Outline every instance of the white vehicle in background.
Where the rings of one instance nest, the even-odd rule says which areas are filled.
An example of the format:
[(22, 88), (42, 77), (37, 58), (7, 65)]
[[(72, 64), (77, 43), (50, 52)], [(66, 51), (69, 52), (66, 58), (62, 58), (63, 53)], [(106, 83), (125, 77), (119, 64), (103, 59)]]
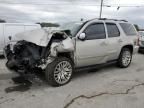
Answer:
[(11, 39), (11, 41), (16, 41), (15, 34), (27, 31), (28, 30), (38, 29), (42, 27), (38, 24), (33, 24), (19, 23), (0, 23), (0, 55), (3, 55), (3, 50), (4, 46), (6, 46), (9, 42), (10, 40), (8, 39)]
[(60, 29), (58, 28), (60, 27), (43, 27), (43, 29), (47, 31), (51, 31), (55, 30), (55, 31)]
[(139, 31), (139, 36), (140, 34), (139, 41), (139, 47), (140, 45), (139, 50), (140, 52), (144, 52), (144, 31)]

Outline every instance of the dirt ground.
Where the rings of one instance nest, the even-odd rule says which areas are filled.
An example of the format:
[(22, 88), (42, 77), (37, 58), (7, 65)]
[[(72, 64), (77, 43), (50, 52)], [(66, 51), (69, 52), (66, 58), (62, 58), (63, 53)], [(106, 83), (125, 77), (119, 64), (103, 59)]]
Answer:
[(6, 69), (5, 64), (6, 60), (3, 58), (0, 59), (0, 108), (143, 108), (144, 106), (144, 54), (136, 54), (133, 58), (132, 64), (131, 64), (129, 68), (123, 69), (119, 68), (114, 65), (108, 66), (110, 67), (105, 67), (100, 69), (95, 72), (86, 72), (88, 71), (75, 73), (73, 78), (71, 82), (68, 84), (64, 86), (60, 87), (52, 87), (48, 85), (47, 84), (45, 80), (42, 80), (38, 78), (35, 78), (32, 83), (26, 81), (24, 84), (19, 82), (15, 82), (12, 79), (18, 75)]

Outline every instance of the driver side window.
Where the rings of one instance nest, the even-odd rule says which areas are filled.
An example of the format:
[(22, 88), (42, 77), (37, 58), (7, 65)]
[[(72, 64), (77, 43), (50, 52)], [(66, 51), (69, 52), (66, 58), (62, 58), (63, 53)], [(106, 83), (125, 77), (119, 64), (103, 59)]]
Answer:
[(84, 32), (86, 35), (86, 40), (100, 39), (105, 39), (106, 37), (104, 24), (102, 23), (94, 23), (92, 24), (87, 27), (86, 28), (84, 31)]

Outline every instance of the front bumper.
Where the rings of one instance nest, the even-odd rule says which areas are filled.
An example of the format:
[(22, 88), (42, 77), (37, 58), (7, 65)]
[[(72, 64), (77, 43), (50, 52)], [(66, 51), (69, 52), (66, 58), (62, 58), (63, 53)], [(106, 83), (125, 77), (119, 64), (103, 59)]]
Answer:
[(6, 46), (6, 48), (5, 46), (3, 50), (4, 56), (8, 61), (10, 55), (12, 54), (12, 51), (10, 47), (11, 47), (10, 44)]
[(8, 45), (5, 47), (3, 53), (4, 51), (4, 55), (7, 60), (6, 65), (7, 68), (12, 71), (17, 72), (18, 68), (18, 64), (14, 57), (14, 53), (12, 51), (10, 43), (9, 45)]

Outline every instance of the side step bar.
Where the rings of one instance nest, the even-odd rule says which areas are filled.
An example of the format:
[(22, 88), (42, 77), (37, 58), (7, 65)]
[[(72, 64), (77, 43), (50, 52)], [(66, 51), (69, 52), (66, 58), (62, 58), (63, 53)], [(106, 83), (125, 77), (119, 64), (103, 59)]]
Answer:
[(75, 68), (75, 70), (76, 72), (85, 70), (89, 70), (96, 69), (104, 67), (118, 63), (117, 62), (117, 60), (113, 60), (115, 61), (110, 61), (106, 63), (102, 64), (93, 65), (82, 67)]

